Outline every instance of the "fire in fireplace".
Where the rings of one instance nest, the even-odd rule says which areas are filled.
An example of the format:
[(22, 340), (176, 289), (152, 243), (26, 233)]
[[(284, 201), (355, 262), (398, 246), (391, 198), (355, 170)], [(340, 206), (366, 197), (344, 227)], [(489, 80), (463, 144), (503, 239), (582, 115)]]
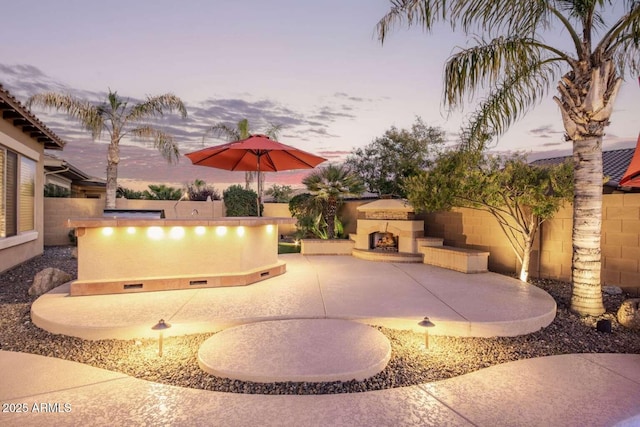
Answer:
[(370, 234), (370, 249), (378, 251), (391, 252), (398, 252), (398, 237), (389, 232), (375, 232)]

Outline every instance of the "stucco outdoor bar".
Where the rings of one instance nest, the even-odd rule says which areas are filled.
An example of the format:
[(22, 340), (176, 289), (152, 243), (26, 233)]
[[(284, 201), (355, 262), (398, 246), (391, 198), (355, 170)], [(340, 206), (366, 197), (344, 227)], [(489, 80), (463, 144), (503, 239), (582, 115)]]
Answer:
[(278, 258), (278, 225), (292, 223), (296, 219), (267, 217), (229, 217), (214, 219), (163, 219), (141, 218), (106, 218), (68, 219), (68, 226), (75, 229), (78, 247), (78, 279), (71, 283), (70, 295), (81, 295), (139, 292), (164, 290), (246, 285), (282, 274), (286, 271), (286, 264)]

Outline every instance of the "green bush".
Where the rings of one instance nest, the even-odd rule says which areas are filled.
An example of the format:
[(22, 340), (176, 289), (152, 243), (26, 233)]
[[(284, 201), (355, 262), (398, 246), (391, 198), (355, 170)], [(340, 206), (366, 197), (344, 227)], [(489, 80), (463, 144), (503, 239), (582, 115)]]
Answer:
[(265, 195), (272, 197), (274, 202), (279, 203), (287, 203), (291, 200), (293, 192), (294, 191), (291, 186), (285, 185), (281, 186), (277, 184), (273, 184), (272, 187), (266, 190)]
[(71, 245), (76, 246), (77, 246), (77, 241), (76, 230), (77, 229), (73, 228), (68, 232), (68, 237), (71, 244)]
[(258, 216), (257, 207), (257, 193), (252, 190), (248, 190), (239, 185), (234, 185), (227, 188), (223, 193), (223, 198), (226, 210), (226, 215), (230, 217), (251, 216)]
[(149, 190), (145, 190), (143, 193), (143, 199), (150, 200), (179, 200), (182, 198), (183, 194), (182, 190), (174, 187), (168, 186), (166, 184), (152, 185), (148, 185)]
[(44, 184), (44, 197), (61, 198), (66, 198), (70, 197), (70, 191), (67, 189), (54, 184)]
[[(297, 219), (295, 236), (299, 239), (307, 238), (329, 239), (328, 226), (323, 214), (323, 206), (316, 197), (308, 193), (302, 193), (291, 198), (289, 202), (289, 210), (292, 216)], [(344, 238), (344, 228), (342, 223), (336, 214), (334, 218), (334, 238)]]
[(137, 200), (142, 199), (144, 198), (144, 194), (142, 191), (138, 191), (122, 187), (118, 187), (116, 194), (117, 199), (118, 198), (125, 198), (129, 200)]

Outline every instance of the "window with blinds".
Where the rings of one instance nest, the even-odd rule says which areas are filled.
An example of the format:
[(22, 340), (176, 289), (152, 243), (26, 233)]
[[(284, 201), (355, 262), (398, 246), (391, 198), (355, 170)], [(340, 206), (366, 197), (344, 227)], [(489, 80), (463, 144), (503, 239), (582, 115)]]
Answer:
[(15, 152), (0, 146), (0, 238), (15, 236), (20, 232), (35, 230), (35, 189), (36, 161), (19, 155)]
[(36, 165), (35, 161), (25, 157), (21, 157), (20, 166), (19, 201), (19, 207), (18, 228), (20, 232), (35, 230), (35, 181)]
[(18, 157), (16, 153), (7, 150), (6, 155), (5, 168), (6, 166), (6, 173), (5, 216), (5, 220), (6, 224), (5, 229), (5, 237), (15, 236), (17, 233), (17, 161)]
[(0, 145), (0, 238), (6, 237), (6, 204), (5, 200), (6, 196), (6, 168), (5, 164), (6, 158), (6, 151)]

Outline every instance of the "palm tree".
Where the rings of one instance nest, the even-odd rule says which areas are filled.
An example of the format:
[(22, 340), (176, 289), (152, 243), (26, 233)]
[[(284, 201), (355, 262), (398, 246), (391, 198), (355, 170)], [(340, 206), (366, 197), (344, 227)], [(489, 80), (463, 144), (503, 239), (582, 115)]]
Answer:
[(339, 203), (344, 197), (358, 196), (364, 192), (364, 184), (360, 178), (345, 166), (339, 166), (329, 165), (329, 166), (315, 170), (303, 179), (302, 182), (312, 194), (316, 200), (322, 204), (322, 210), (324, 219), (327, 225), (327, 235), (329, 239), (335, 238), (335, 219)]
[(168, 162), (178, 161), (179, 151), (171, 135), (151, 125), (141, 123), (143, 119), (162, 116), (166, 110), (172, 112), (176, 109), (184, 119), (187, 114), (184, 104), (177, 96), (170, 94), (148, 97), (142, 102), (130, 106), (128, 101), (109, 89), (106, 102), (98, 105), (64, 94), (52, 92), (37, 94), (28, 99), (27, 106), (39, 106), (47, 108), (52, 108), (65, 113), (79, 122), (87, 130), (91, 132), (93, 140), (99, 139), (103, 131), (107, 131), (110, 137), (110, 142), (107, 155), (106, 186), (106, 208), (111, 209), (115, 208), (117, 186), (117, 171), (120, 160), (120, 141), (127, 135), (152, 140), (154, 146)]
[[(453, 107), (462, 107), (465, 97), (489, 90), (471, 119), (470, 128), (474, 134), (489, 132), (495, 136), (501, 134), (552, 89), (553, 82), (557, 82), (558, 95), (553, 97), (560, 109), (566, 140), (572, 141), (574, 157), (574, 191), (572, 281), (571, 310), (582, 315), (597, 315), (604, 312), (601, 289), (601, 255), (600, 242), (602, 199), (602, 138), (612, 112), (614, 103), (624, 77), (631, 76), (635, 78), (640, 70), (640, 0), (391, 0), (392, 8), (377, 24), (377, 32), (382, 43), (395, 24), (418, 25), (429, 31), (440, 20), (468, 34), (479, 28), (489, 34), (489, 39), (476, 38), (477, 46), (458, 50), (447, 62), (445, 68), (444, 104)], [(570, 43), (571, 51), (547, 43), (544, 32), (553, 28), (560, 29)], [(612, 17), (616, 22), (607, 26), (607, 19)]]
[[(248, 119), (244, 118), (237, 123), (236, 127), (232, 127), (226, 124), (222, 123), (211, 126), (205, 133), (202, 140), (204, 141), (205, 137), (211, 134), (215, 137), (223, 138), (229, 141), (233, 141), (242, 140), (250, 137), (252, 133), (251, 133)], [(263, 133), (273, 140), (277, 140), (279, 136), (279, 133), (282, 128), (282, 125), (272, 125)], [(245, 189), (248, 190), (254, 178), (254, 171), (245, 171)], [(264, 173), (260, 173), (259, 179), (262, 184), (264, 181)], [(258, 187), (262, 187), (259, 184)]]

